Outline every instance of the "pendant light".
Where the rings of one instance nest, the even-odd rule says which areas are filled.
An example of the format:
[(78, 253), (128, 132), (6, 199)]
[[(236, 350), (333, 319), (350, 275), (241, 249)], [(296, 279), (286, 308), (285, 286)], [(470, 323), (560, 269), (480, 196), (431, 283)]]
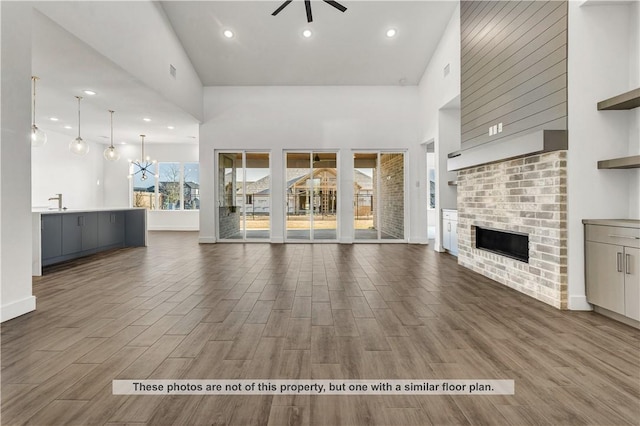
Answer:
[(111, 117), (111, 125), (110, 142), (110, 146), (104, 150), (103, 154), (106, 160), (112, 161), (116, 161), (120, 158), (120, 154), (117, 150), (113, 143), (113, 116), (114, 110), (109, 110)]
[(83, 98), (80, 96), (75, 96), (78, 101), (78, 137), (71, 141), (69, 145), (69, 150), (73, 153), (79, 155), (86, 155), (89, 151), (89, 146), (86, 141), (83, 140), (80, 135), (81, 125), (80, 127), (81, 122), (80, 117), (80, 102)]
[(36, 76), (32, 76), (33, 94), (33, 102), (32, 113), (33, 115), (31, 133), (31, 143), (32, 147), (40, 147), (44, 145), (47, 141), (47, 137), (45, 133), (37, 127), (35, 119), (36, 115), (36, 81), (40, 78)]
[(140, 179), (143, 181), (147, 179), (149, 174), (158, 177), (158, 174), (154, 174), (150, 167), (154, 165), (158, 162), (155, 160), (151, 160), (149, 156), (145, 156), (144, 143), (145, 134), (140, 135), (141, 139), (142, 148), (141, 153), (141, 159), (131, 162), (131, 169), (130, 173), (128, 177), (131, 178), (135, 175), (139, 173), (141, 174)]

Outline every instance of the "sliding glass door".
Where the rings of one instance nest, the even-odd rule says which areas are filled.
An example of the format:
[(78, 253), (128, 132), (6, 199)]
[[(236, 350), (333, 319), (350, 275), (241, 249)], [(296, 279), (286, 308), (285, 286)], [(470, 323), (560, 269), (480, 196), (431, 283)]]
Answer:
[(218, 152), (218, 235), (221, 240), (270, 240), (270, 210), (271, 206), (270, 193), (271, 188), (270, 163), (269, 153), (259, 152), (240, 151), (236, 152)]
[(373, 152), (354, 153), (354, 239), (358, 241), (379, 240), (405, 240), (404, 228), (405, 216), (405, 170), (403, 153)]
[(337, 240), (337, 176), (337, 154), (333, 152), (288, 152), (285, 159), (286, 199), (285, 211), (286, 215), (286, 241)]

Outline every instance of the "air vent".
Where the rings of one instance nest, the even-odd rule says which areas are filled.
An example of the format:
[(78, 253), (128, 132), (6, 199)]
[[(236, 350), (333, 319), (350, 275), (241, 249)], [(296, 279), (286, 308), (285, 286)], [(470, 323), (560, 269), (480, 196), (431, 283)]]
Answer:
[(170, 63), (169, 71), (171, 76), (175, 79), (176, 77), (176, 68), (171, 64)]

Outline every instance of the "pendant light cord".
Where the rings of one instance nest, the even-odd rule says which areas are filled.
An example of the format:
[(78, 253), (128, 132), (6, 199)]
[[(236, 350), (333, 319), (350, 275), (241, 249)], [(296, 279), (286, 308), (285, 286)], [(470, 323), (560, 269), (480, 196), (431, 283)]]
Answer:
[(113, 115), (114, 111), (113, 110), (109, 110), (109, 111), (111, 115), (111, 132), (110, 136), (111, 140), (110, 148), (114, 148), (113, 143)]
[(141, 161), (146, 161), (146, 159), (144, 153), (144, 141), (145, 135), (139, 135), (141, 136), (142, 150), (142, 156)]
[(78, 139), (81, 139), (81, 119), (80, 106), (80, 102), (82, 99), (82, 97), (80, 96), (76, 96), (76, 97), (78, 101)]
[(32, 116), (33, 114), (32, 126), (35, 126), (36, 110), (36, 80), (39, 78), (36, 76), (32, 76), (33, 88), (33, 101)]

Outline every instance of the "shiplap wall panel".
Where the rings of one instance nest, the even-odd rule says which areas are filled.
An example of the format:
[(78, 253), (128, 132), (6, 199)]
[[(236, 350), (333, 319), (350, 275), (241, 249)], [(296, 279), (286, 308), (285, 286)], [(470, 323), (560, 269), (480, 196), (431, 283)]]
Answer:
[[(483, 46), (491, 46), (497, 37), (503, 37), (510, 24), (518, 20), (527, 9), (531, 12), (532, 6), (514, 1), (510, 2), (496, 2), (496, 6), (506, 3), (505, 7), (499, 10), (497, 6), (493, 7), (491, 11), (494, 15), (490, 15), (491, 21), (485, 22), (483, 26), (477, 26), (477, 35), (472, 38), (461, 39), (461, 43), (465, 44), (462, 50), (462, 57), (466, 62), (476, 57)], [(487, 31), (487, 25), (491, 24), (491, 31)]]
[[(490, 111), (511, 101), (515, 98), (522, 96), (534, 91), (540, 86), (544, 84), (548, 81), (556, 81), (559, 79), (566, 79), (567, 64), (565, 59), (562, 59), (550, 67), (540, 72), (539, 70), (531, 67), (508, 78), (504, 78), (505, 74), (501, 75), (502, 78), (497, 79), (483, 86), (476, 100), (467, 105), (469, 114), (473, 113), (476, 117)], [(462, 122), (463, 127), (473, 121), (479, 124), (476, 118), (468, 118), (468, 121)], [(482, 98), (491, 93), (492, 100), (488, 102), (483, 102)], [(550, 77), (554, 79), (549, 80)]]
[[(471, 85), (498, 64), (511, 64), (511, 57), (519, 53), (526, 48), (533, 50), (541, 45), (539, 40), (544, 40), (562, 33), (562, 28), (566, 28), (566, 16), (562, 15), (562, 10), (557, 10), (552, 13), (542, 16), (535, 16), (541, 20), (535, 23), (531, 18), (526, 22), (518, 22), (518, 28), (512, 28), (513, 32), (505, 32), (504, 37), (495, 37), (490, 45), (486, 45), (473, 57), (465, 60), (462, 75), (465, 85)], [(545, 14), (546, 10), (540, 10), (539, 14)]]
[[(538, 130), (566, 130), (567, 105), (566, 84), (567, 22), (567, 1), (463, 1), (461, 5), (461, 69), (462, 149), (492, 141)], [(503, 122), (503, 132), (489, 137), (489, 126)]]

